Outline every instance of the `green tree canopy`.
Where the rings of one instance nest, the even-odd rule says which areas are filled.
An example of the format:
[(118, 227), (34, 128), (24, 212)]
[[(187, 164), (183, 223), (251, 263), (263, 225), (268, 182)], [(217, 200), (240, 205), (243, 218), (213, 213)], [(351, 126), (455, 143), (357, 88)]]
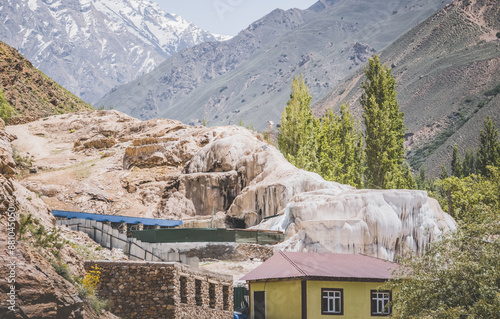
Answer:
[(487, 166), (489, 165), (497, 167), (500, 167), (500, 144), (498, 131), (495, 127), (495, 123), (488, 116), (484, 123), (484, 128), (480, 132), (480, 144), (479, 148), (477, 152), (477, 158), (476, 167), (479, 173), (483, 175), (488, 174)]
[(500, 318), (500, 221), (491, 215), (487, 222), (478, 224), (462, 225), (455, 233), (449, 234), (444, 240), (434, 242), (422, 257), (405, 258), (401, 263), (401, 271), (388, 283), (387, 288), (393, 289), (393, 318), (440, 318), (444, 319), (453, 318)]
[(341, 104), (340, 116), (335, 115), (332, 110), (329, 110), (322, 119), (317, 139), (318, 150), (317, 154), (319, 162), (319, 172), (325, 179), (358, 187), (362, 186), (363, 170), (363, 155), (362, 134), (357, 122), (352, 115), (348, 107)]
[(288, 102), (282, 114), (281, 125), (279, 130), (278, 143), (280, 150), (288, 160), (297, 167), (306, 169), (312, 171), (317, 171), (316, 144), (315, 138), (319, 123), (317, 119), (313, 116), (310, 107), (310, 102), (312, 98), (308, 91), (308, 88), (302, 75), (295, 77), (292, 83), (292, 91)]
[(12, 116), (14, 111), (12, 107), (10, 105), (5, 98), (3, 91), (4, 90), (0, 90), (0, 118), (4, 120), (5, 123), (9, 122), (8, 121)]
[(366, 130), (365, 135), (365, 140), (366, 182), (369, 187), (373, 187), (386, 188), (390, 187), (390, 177), (395, 178), (405, 173), (400, 172), (405, 169), (402, 165), (404, 160), (404, 132), (405, 128), (403, 123), (404, 113), (400, 112), (398, 102), (396, 98), (396, 82), (391, 73), (390, 68), (381, 64), (378, 56), (374, 55), (369, 61), (368, 65), (365, 69), (366, 80), (360, 85), (364, 91), (360, 99), (360, 103), (364, 109), (363, 118)]

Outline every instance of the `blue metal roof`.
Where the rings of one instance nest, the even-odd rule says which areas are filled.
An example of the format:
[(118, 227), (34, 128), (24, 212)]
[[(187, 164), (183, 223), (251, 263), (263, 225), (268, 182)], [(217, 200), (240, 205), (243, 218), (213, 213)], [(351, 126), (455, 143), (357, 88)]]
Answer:
[(136, 224), (141, 223), (147, 226), (156, 226), (173, 227), (181, 225), (183, 221), (176, 220), (156, 219), (150, 218), (128, 217), (127, 216), (111, 215), (96, 214), (79, 212), (75, 212), (56, 210), (52, 210), (53, 215), (56, 217), (61, 217), (70, 219), (75, 218), (94, 220), (96, 221), (105, 222), (120, 223), (124, 222), (128, 224)]

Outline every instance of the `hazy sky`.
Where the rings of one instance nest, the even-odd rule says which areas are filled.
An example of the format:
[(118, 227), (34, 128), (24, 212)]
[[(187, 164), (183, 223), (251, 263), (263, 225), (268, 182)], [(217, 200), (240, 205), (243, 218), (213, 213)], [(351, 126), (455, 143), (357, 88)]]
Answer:
[(276, 8), (286, 9), (295, 8), (306, 9), (318, 0), (151, 0), (157, 2), (167, 13), (175, 13), (198, 26), (213, 33), (228, 35), (235, 35), (254, 21), (262, 17)]

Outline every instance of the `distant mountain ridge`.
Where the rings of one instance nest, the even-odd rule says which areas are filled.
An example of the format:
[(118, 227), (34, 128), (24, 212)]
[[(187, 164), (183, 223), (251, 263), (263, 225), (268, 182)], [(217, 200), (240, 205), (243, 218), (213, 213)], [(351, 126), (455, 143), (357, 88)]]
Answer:
[(201, 29), (177, 15), (166, 13), (155, 3), (145, 0), (5, 0), (0, 6), (0, 14), (5, 21), (0, 27), (0, 40), (16, 48), (36, 66), (59, 83), (86, 101), (93, 103), (116, 85), (124, 84), (150, 71), (169, 56), (185, 48), (207, 41), (227, 40), (229, 37), (215, 35)]
[[(131, 82), (112, 91), (97, 103), (98, 106), (114, 107), (141, 119), (149, 119), (161, 116), (166, 117), (164, 108), (170, 108), (187, 97), (198, 88), (208, 82), (232, 71), (254, 54), (260, 51), (269, 43), (302, 24), (313, 16), (314, 12), (296, 9), (285, 10), (275, 9), (269, 14), (253, 23), (247, 28), (231, 39), (224, 42), (203, 43), (181, 52), (169, 58), (153, 71)], [(225, 91), (222, 86), (221, 92)]]
[[(436, 176), (440, 174), (442, 165), (448, 165), (451, 161), (452, 147), (456, 142), (463, 157), (466, 149), (477, 148), (479, 132), (483, 127), (484, 120), (488, 115), (500, 125), (500, 89), (500, 0), (459, 0), (454, 1), (396, 41), (380, 53), (381, 61), (391, 67), (398, 85), (398, 101), (405, 114), (405, 124), (407, 128), (407, 146), (410, 151), (409, 159), (414, 169), (419, 169), (423, 164), (428, 174)], [(345, 79), (322, 100), (313, 107), (317, 115), (321, 114), (328, 108), (338, 109), (341, 103), (349, 103), (355, 112), (361, 113), (358, 99), (361, 94), (360, 83), (364, 79), (360, 70)]]
[(36, 68), (13, 48), (0, 41), (0, 90), (2, 90), (6, 100), (14, 109), (13, 119), (10, 122), (22, 123), (26, 120), (33, 120), (47, 116), (93, 109), (87, 104), (52, 80)]
[(171, 57), (150, 73), (106, 95), (97, 105), (115, 108), (142, 119), (160, 117), (177, 119), (186, 123), (201, 124), (203, 117), (211, 125), (237, 124), (241, 120), (259, 129), (267, 128), (267, 119), (278, 123), (289, 95), (291, 82), (294, 76), (303, 73), (314, 99), (318, 100), (326, 94), (343, 78), (366, 61), (373, 51), (382, 49), (445, 5), (447, 1), (437, 0), (350, 0), (320, 1), (306, 10), (276, 10), (251, 25), (229, 41), (222, 43), (206, 43), (193, 47)]

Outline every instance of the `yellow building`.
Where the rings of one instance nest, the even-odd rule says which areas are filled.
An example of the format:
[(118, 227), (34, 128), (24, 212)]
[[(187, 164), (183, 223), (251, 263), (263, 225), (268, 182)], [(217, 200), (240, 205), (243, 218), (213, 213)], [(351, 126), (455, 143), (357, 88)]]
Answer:
[(362, 255), (283, 252), (281, 251), (241, 279), (248, 281), (250, 294), (250, 319), (294, 319), (339, 318), (360, 319), (389, 316), (392, 311), (388, 305), (392, 297), (391, 291), (379, 290), (381, 285), (391, 277), (392, 271), (397, 268), (397, 264), (375, 258)]

